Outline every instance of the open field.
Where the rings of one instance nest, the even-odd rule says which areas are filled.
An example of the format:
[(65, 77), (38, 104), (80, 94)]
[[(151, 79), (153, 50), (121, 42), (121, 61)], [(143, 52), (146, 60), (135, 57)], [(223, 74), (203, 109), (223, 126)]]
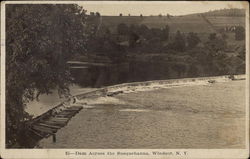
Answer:
[[(129, 26), (133, 24), (135, 25), (139, 25), (143, 24), (150, 28), (163, 28), (167, 25), (171, 26), (170, 27), (170, 33), (174, 33), (178, 30), (185, 33), (189, 32), (204, 33), (208, 33), (215, 32), (214, 28), (211, 27), (202, 17), (197, 14), (193, 14), (195, 15), (177, 16), (171, 17), (169, 18), (165, 16), (160, 17), (158, 16), (147, 16), (143, 17), (135, 16), (103, 16), (102, 19), (102, 25), (109, 27), (112, 31), (116, 30), (117, 25), (121, 23), (125, 23)], [(207, 19), (216, 27), (234, 26), (237, 25), (245, 26), (245, 18), (243, 17), (238, 17), (220, 16), (214, 17), (216, 16), (206, 16)]]
[[(200, 17), (196, 15), (192, 15), (194, 16), (173, 17), (169, 18), (166, 17), (150, 16), (139, 18), (141, 17), (131, 17), (125, 16), (127, 17), (121, 17), (117, 16), (117, 17), (104, 16), (103, 19), (103, 25), (107, 26), (112, 29), (110, 30), (115, 30), (117, 25), (121, 23), (124, 23), (128, 25), (134, 24), (135, 25), (139, 25), (143, 24), (150, 28), (163, 28), (167, 25), (169, 25), (171, 33), (175, 33), (178, 29), (182, 32), (196, 32), (200, 33), (204, 32), (209, 33), (215, 31), (209, 26), (208, 26), (206, 22)], [(201, 27), (197, 27), (198, 24)]]
[(100, 97), (83, 101), (84, 105), (82, 111), (77, 115), (71, 119), (67, 126), (58, 131), (57, 136), (57, 142), (53, 144), (51, 138), (42, 140), (39, 145), (44, 148), (164, 148), (237, 148), (245, 148), (245, 80), (242, 81), (231, 81), (211, 84), (164, 88), (160, 89), (138, 92), (137, 91), (119, 94), (112, 97)]
[(219, 16), (215, 17), (217, 16), (208, 16), (207, 18), (214, 26), (218, 27), (233, 26), (239, 26), (237, 25), (245, 26), (245, 17), (233, 17)]

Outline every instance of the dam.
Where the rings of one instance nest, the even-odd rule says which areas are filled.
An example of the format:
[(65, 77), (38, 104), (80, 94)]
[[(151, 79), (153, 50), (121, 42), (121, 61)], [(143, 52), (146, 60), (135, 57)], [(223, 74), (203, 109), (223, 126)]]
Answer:
[[(59, 129), (56, 133), (56, 142), (53, 142), (53, 135), (39, 141), (36, 148), (78, 148), (89, 149), (116, 148), (120, 149), (129, 148), (135, 149), (139, 148), (148, 149), (200, 148), (245, 148), (245, 131), (246, 127), (245, 122), (246, 109), (245, 92), (245, 80), (232, 80), (226, 76), (220, 76), (218, 77), (196, 78), (141, 82), (137, 82), (117, 85), (102, 88), (75, 96), (77, 99), (72, 106), (79, 106), (83, 107), (69, 121), (66, 126)], [(243, 76), (236, 76), (236, 79), (243, 79)]]

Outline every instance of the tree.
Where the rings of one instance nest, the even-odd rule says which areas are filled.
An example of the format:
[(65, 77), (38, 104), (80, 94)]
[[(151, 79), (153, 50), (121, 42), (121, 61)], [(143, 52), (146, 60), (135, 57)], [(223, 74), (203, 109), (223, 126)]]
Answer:
[(247, 59), (245, 59), (246, 57), (246, 53), (245, 44), (239, 48), (238, 51), (238, 57), (244, 61)]
[(101, 14), (99, 12), (93, 13), (95, 12), (91, 12), (89, 13), (91, 14), (86, 16), (86, 19), (85, 24), (86, 22), (85, 29), (87, 33), (88, 31), (88, 40), (92, 40), (92, 38), (94, 38), (101, 28), (100, 27), (101, 21), (102, 23), (101, 18)]
[(96, 12), (96, 16), (99, 17), (102, 15), (98, 12)]
[(196, 47), (196, 46), (200, 41), (200, 40), (197, 34), (192, 32), (190, 32), (187, 36), (187, 44), (190, 49), (191, 49), (195, 47)]
[(169, 14), (167, 14), (167, 18), (170, 19), (171, 15)]
[(184, 51), (185, 49), (185, 41), (184, 36), (180, 33), (179, 29), (176, 33), (174, 40), (174, 41), (173, 45), (172, 43), (174, 50), (179, 51)]
[(69, 69), (66, 64), (67, 60), (76, 53), (83, 52), (85, 49), (86, 36), (85, 27), (85, 10), (77, 5), (63, 4), (7, 4), (6, 7), (6, 87), (6, 147), (19, 147), (24, 146), (27, 142), (24, 136), (25, 128), (23, 123), (31, 117), (24, 111), (26, 103), (39, 97), (40, 94), (49, 94), (51, 89), (58, 89), (59, 94), (63, 95), (64, 93), (68, 92), (68, 86), (72, 80), (70, 76)]
[(235, 28), (235, 40), (244, 40), (245, 38), (245, 31), (244, 27), (240, 26), (239, 26)]
[(215, 34), (217, 33), (212, 33), (210, 35), (209, 33), (209, 38), (210, 42), (211, 40), (215, 40), (217, 35)]
[[(138, 34), (140, 35), (144, 35), (142, 36), (147, 37), (148, 31), (149, 33), (149, 29), (145, 24), (141, 24), (138, 29)], [(132, 27), (131, 26), (131, 28), (132, 28)]]
[(121, 35), (127, 35), (129, 33), (129, 29), (127, 25), (123, 23), (120, 23), (117, 27), (117, 33)]
[(221, 37), (219, 37), (215, 34), (217, 33), (212, 33), (211, 35), (210, 33), (209, 39), (205, 44), (206, 48), (212, 52), (210, 53), (216, 54), (220, 51), (224, 51), (227, 46), (226, 40)]
[(159, 28), (152, 28), (150, 29), (152, 34), (152, 38), (155, 38), (156, 37), (161, 39), (162, 37), (162, 30)]
[(136, 33), (132, 32), (131, 34), (130, 32), (129, 39), (129, 45), (131, 48), (135, 47), (137, 40), (139, 40), (139, 37)]
[(228, 35), (224, 32), (221, 33), (222, 39), (226, 40), (227, 38), (228, 40)]
[(162, 31), (162, 40), (166, 40), (166, 42), (169, 38), (169, 31), (170, 29), (168, 25), (166, 25), (164, 29)]
[(95, 13), (94, 12), (90, 12), (90, 16), (95, 16)]

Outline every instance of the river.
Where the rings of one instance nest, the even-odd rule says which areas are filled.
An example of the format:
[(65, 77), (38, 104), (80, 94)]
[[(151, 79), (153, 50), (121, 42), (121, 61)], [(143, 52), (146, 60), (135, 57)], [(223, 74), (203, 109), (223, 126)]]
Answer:
[(194, 85), (179, 87), (172, 87), (146, 91), (122, 93), (112, 97), (98, 97), (88, 101), (86, 106), (76, 116), (72, 118), (68, 125), (56, 132), (57, 142), (53, 143), (51, 138), (44, 139), (40, 142), (39, 147), (46, 148), (80, 148), (85, 149), (120, 148), (118, 149), (127, 148), (138, 149), (136, 148), (150, 149), (154, 148), (161, 149), (190, 148), (196, 149), (201, 148), (219, 148), (244, 148), (245, 144), (245, 86), (245, 80), (235, 81), (222, 82), (205, 85)]
[[(130, 60), (130, 62), (126, 62), (118, 64), (113, 64), (105, 66), (78, 67), (76, 67), (71, 69), (71, 74), (74, 79), (74, 83), (70, 88), (71, 94), (74, 95), (94, 90), (101, 87), (113, 85), (123, 83), (143, 81), (168, 79), (192, 77), (196, 77), (197, 73), (194, 68), (193, 68), (188, 65), (181, 64), (177, 64), (166, 61), (156, 60), (152, 58), (152, 60), (140, 61), (136, 61)], [(66, 99), (59, 98), (57, 90), (52, 90), (52, 94), (48, 95), (44, 94), (40, 96), (39, 101), (33, 101), (28, 103), (26, 109), (27, 112), (35, 116), (39, 115), (45, 112), (60, 103)], [(200, 73), (200, 76), (212, 76), (208, 73), (203, 73)]]

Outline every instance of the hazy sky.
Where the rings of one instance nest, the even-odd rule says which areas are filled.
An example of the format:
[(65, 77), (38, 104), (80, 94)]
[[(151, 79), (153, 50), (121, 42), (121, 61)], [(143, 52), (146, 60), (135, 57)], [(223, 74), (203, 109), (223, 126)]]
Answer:
[[(169, 1), (165, 2), (155, 2), (151, 1), (151, 2), (147, 1), (142, 2), (138, 1), (137, 2), (129, 1), (124, 2), (120, 1), (113, 2), (111, 1), (107, 2), (99, 1), (95, 1), (83, 2), (83, 1), (79, 4), (85, 7), (83, 8), (89, 12), (100, 12), (102, 16), (103, 15), (118, 15), (121, 13), (124, 15), (128, 15), (129, 13), (132, 15), (141, 15), (139, 14), (148, 15), (158, 15), (161, 13), (162, 15), (166, 15), (168, 13), (172, 15), (182, 15), (194, 13), (198, 13), (205, 12), (211, 10), (227, 8), (244, 8), (242, 2), (228, 1), (229, 2), (223, 1), (217, 2), (213, 1), (207, 2), (209, 1), (201, 2), (194, 2), (196, 1), (188, 2), (187, 1), (181, 2), (176, 1), (174, 2)], [(246, 7), (246, 3), (245, 1), (245, 5)]]

